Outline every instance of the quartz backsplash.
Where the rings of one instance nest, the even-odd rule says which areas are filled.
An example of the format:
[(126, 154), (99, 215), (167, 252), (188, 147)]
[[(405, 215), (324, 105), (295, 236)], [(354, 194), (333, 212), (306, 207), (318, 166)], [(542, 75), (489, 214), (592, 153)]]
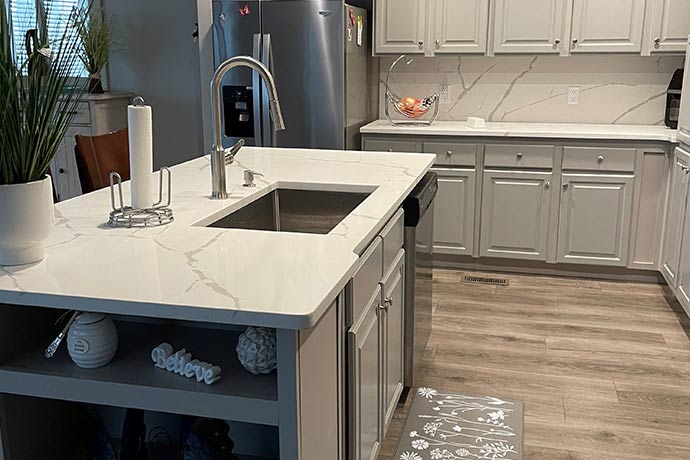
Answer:
[[(440, 104), (439, 120), (463, 120), (468, 116), (484, 117), (487, 121), (508, 122), (539, 122), (633, 124), (663, 124), (667, 87), (674, 71), (683, 66), (683, 56), (650, 57), (615, 55), (575, 56), (570, 57), (521, 55), (517, 56), (483, 57), (461, 56), (426, 58), (417, 56), (410, 65), (399, 63), (391, 77), (391, 88), (401, 96), (424, 97), (440, 91), (441, 84), (446, 83), (450, 91), (450, 103)], [(568, 92), (570, 87), (580, 87), (579, 104), (568, 105)], [(395, 57), (385, 57), (380, 60), (382, 81), (384, 81), (389, 67)], [(386, 98), (380, 97), (380, 117), (384, 117), (383, 104)]]

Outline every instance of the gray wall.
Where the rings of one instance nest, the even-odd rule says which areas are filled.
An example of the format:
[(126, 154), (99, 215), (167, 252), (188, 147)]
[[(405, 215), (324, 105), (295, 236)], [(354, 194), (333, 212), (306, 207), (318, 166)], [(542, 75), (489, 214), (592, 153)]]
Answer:
[(106, 13), (115, 17), (118, 31), (118, 50), (113, 54), (107, 75), (110, 89), (114, 91), (127, 91), (143, 96), (153, 110), (154, 146), (154, 166), (173, 165), (202, 155), (205, 150), (203, 140), (201, 106), (201, 88), (198, 44), (193, 40), (192, 35), (197, 16), (197, 3), (191, 0), (102, 0)]

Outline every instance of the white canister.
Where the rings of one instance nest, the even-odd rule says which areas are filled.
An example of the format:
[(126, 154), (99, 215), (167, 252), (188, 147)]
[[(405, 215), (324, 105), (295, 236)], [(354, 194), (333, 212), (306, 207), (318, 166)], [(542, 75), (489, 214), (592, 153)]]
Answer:
[(68, 351), (73, 361), (81, 368), (92, 369), (104, 366), (111, 362), (118, 348), (118, 336), (114, 322), (104, 314), (94, 313), (82, 313), (77, 318), (68, 331), (67, 341)]

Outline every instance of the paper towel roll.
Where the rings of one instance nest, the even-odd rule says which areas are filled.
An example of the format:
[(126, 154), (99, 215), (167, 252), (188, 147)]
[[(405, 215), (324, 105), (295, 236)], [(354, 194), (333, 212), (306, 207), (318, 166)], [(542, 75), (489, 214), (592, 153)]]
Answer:
[(145, 208), (150, 208), (154, 202), (153, 154), (152, 115), (151, 107), (146, 105), (128, 105), (128, 114), (129, 150), (132, 207), (140, 209)]

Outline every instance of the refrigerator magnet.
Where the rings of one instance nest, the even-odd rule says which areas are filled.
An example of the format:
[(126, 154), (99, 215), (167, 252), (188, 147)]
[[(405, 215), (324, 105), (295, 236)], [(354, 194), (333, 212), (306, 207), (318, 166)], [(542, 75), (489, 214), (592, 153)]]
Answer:
[(363, 17), (358, 15), (357, 20), (357, 46), (362, 46), (363, 42)]

